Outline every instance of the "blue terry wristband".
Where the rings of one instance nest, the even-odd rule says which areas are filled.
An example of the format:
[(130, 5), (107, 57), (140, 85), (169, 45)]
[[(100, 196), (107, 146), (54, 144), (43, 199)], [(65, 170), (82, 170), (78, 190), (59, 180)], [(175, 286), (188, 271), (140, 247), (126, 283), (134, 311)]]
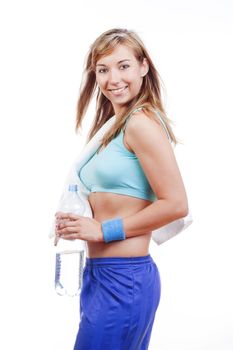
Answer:
[(102, 230), (104, 238), (104, 241), (107, 243), (113, 241), (120, 240), (124, 240), (125, 238), (125, 233), (123, 227), (123, 222), (122, 218), (115, 218), (117, 219), (112, 219), (106, 220), (101, 223)]

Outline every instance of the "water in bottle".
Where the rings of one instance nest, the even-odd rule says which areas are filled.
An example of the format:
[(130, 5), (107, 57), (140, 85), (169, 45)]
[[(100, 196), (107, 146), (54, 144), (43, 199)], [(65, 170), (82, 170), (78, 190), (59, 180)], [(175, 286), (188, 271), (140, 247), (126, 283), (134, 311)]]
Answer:
[[(85, 257), (85, 241), (77, 239), (73, 240), (68, 240), (60, 238), (59, 237), (56, 248), (55, 283), (55, 289), (57, 293), (62, 296), (66, 295), (69, 296), (75, 296), (79, 294), (81, 290), (84, 265)], [(58, 211), (72, 213), (78, 215), (83, 215), (85, 208), (84, 204), (79, 194), (77, 185), (69, 185), (68, 191), (62, 200), (59, 206)]]

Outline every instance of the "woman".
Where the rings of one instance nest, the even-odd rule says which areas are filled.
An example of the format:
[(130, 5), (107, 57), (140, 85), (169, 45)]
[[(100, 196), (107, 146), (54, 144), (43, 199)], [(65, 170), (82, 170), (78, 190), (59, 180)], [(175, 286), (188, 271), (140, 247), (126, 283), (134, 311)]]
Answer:
[(112, 128), (104, 135), (101, 146), (91, 159), (84, 165), (79, 173), (80, 179), (90, 191), (89, 200), (93, 213), (93, 219), (70, 214), (56, 213), (57, 225), (56, 235), (66, 239), (82, 239), (87, 242), (88, 252), (83, 278), (83, 284), (80, 300), (80, 322), (74, 350), (141, 350), (148, 349), (154, 318), (160, 299), (161, 287), (159, 271), (148, 251), (152, 231), (172, 221), (188, 215), (188, 202), (184, 186), (171, 144), (155, 111), (161, 114), (171, 139), (176, 145), (177, 141), (170, 126), (161, 101), (159, 76), (143, 43), (135, 32), (124, 29), (112, 29), (99, 36), (92, 45), (86, 63), (84, 82), (80, 92), (77, 111), (77, 129), (81, 126), (82, 118), (97, 87), (98, 92), (96, 99), (97, 104), (95, 120), (89, 135), (89, 141), (104, 123), (115, 113), (116, 119)]

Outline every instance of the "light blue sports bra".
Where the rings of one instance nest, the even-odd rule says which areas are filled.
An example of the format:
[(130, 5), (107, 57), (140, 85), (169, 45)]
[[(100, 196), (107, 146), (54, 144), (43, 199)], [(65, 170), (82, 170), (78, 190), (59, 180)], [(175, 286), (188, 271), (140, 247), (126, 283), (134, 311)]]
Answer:
[[(78, 174), (80, 179), (90, 192), (108, 192), (140, 198), (154, 202), (157, 198), (152, 189), (144, 173), (137, 156), (126, 148), (123, 141), (124, 133), (122, 129), (119, 134), (114, 139), (110, 141), (108, 145), (98, 153), (100, 147), (89, 160), (81, 169)], [(127, 122), (132, 114), (131, 113), (127, 120)]]

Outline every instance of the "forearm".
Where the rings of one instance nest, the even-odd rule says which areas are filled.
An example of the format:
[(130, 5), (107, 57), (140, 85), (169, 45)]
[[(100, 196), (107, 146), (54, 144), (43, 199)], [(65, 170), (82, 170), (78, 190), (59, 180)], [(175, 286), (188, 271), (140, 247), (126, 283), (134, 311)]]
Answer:
[(182, 208), (182, 206), (177, 203), (166, 200), (161, 200), (154, 201), (152, 204), (141, 210), (137, 213), (127, 217), (122, 218), (123, 220), (123, 227), (125, 232), (126, 238), (129, 238), (135, 236), (141, 235), (154, 230), (163, 226), (179, 218), (183, 217), (187, 215), (187, 210)]

